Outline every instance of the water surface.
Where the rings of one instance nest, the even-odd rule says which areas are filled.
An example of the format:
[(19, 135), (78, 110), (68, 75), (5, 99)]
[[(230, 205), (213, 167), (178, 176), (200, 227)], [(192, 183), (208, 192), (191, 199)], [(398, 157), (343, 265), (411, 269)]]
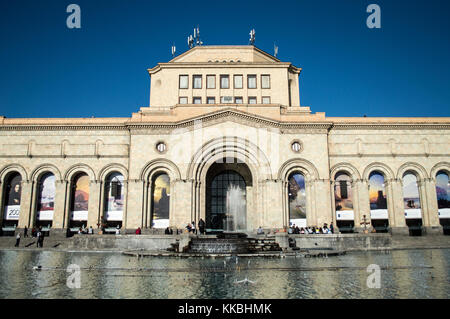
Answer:
[[(450, 249), (436, 249), (434, 250), (403, 250), (387, 252), (353, 252), (343, 256), (324, 258), (297, 258), (291, 257), (276, 259), (244, 258), (213, 259), (185, 258), (140, 258), (124, 256), (118, 253), (95, 253), (40, 251), (0, 251), (0, 298), (183, 298), (365, 298), (450, 298)], [(378, 264), (381, 269), (381, 289), (367, 288), (367, 266), (371, 264)], [(66, 282), (69, 274), (66, 270), (70, 264), (78, 264), (81, 269), (81, 289), (72, 289), (67, 287)], [(33, 266), (42, 266), (42, 271), (33, 270)], [(246, 278), (253, 283), (238, 283)]]

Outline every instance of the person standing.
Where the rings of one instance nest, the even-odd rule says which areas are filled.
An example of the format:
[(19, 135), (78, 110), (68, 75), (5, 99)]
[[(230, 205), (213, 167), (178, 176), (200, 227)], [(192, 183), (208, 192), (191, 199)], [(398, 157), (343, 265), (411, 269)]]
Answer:
[(15, 247), (19, 247), (21, 235), (20, 236), (20, 232), (19, 232), (16, 237), (16, 240)]
[(40, 245), (40, 242), (42, 234), (40, 231), (37, 231), (36, 237), (37, 239), (37, 244), (36, 248), (37, 246), (39, 249)]
[(44, 237), (45, 237), (44, 232), (41, 232), (40, 241), (40, 247), (42, 248), (43, 247)]
[(200, 234), (204, 234), (205, 232), (205, 223), (202, 218), (199, 220), (198, 227), (199, 225)]
[(28, 230), (27, 226), (25, 226), (24, 229), (24, 237), (25, 239), (28, 235), (27, 236)]
[(334, 227), (332, 221), (330, 224), (330, 230), (333, 235), (334, 233)]

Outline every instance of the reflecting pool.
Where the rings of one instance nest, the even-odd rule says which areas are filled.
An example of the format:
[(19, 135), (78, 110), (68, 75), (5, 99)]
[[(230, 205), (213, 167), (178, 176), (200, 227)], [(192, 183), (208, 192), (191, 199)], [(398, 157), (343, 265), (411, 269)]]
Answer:
[[(353, 252), (342, 256), (326, 258), (298, 258), (291, 257), (272, 259), (248, 258), (156, 258), (140, 258), (124, 256), (119, 253), (35, 251), (0, 251), (0, 298), (182, 298), (378, 298), (450, 298), (450, 249), (435, 249), (433, 250), (407, 250), (367, 252)], [(70, 288), (66, 285), (69, 274), (66, 268), (72, 264), (78, 265), (80, 269), (80, 289)], [(367, 278), (371, 275), (366, 268), (373, 263), (380, 267), (380, 288), (367, 288)], [(38, 266), (42, 266), (41, 270), (33, 270)]]

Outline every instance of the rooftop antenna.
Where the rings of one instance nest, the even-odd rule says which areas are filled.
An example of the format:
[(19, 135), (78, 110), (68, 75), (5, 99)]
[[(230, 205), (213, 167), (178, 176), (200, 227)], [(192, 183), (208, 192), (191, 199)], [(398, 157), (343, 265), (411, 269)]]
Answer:
[(176, 52), (176, 47), (174, 43), (171, 48), (172, 57), (174, 57)]
[(192, 35), (188, 36), (187, 42), (190, 49), (194, 47), (195, 46), (201, 46), (203, 43), (200, 38), (200, 31), (198, 25), (195, 29), (194, 27), (193, 37)]
[(198, 24), (196, 29), (195, 27), (194, 29), (194, 33), (195, 45), (200, 46), (203, 44), (203, 43), (200, 38), (200, 32)]
[(190, 35), (187, 40), (189, 48), (191, 49), (194, 45), (194, 40), (192, 35)]
[(254, 45), (255, 41), (255, 31), (253, 28), (250, 32), (250, 41), (249, 39), (250, 45)]
[(274, 57), (277, 57), (278, 53), (278, 46), (276, 46), (275, 42), (274, 45)]

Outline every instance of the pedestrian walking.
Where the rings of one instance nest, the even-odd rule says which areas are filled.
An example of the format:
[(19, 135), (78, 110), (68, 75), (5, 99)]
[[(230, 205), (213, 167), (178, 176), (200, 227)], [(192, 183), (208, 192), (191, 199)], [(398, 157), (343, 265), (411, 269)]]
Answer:
[(15, 247), (19, 247), (21, 237), (20, 232), (19, 232), (16, 237), (16, 240)]

